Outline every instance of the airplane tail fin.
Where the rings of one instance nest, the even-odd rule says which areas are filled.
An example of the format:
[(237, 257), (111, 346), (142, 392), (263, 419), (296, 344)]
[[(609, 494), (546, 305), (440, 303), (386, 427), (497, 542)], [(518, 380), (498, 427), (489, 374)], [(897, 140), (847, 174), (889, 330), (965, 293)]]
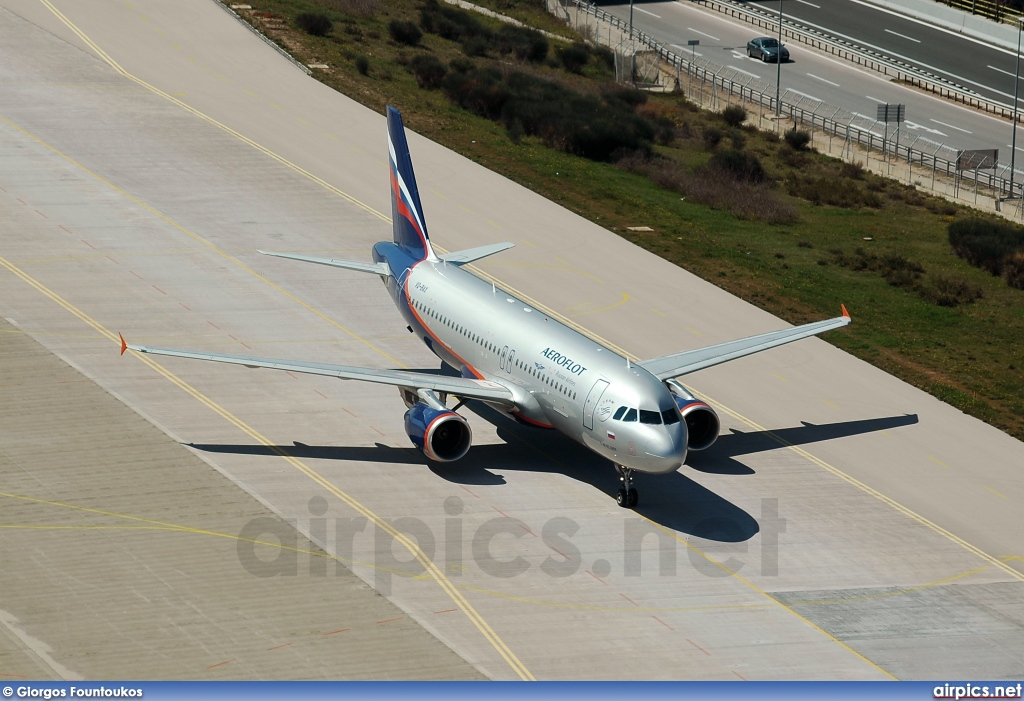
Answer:
[(387, 111), (389, 158), (394, 243), (419, 259), (437, 259), (431, 247), (422, 213), (422, 209), (405, 134), (403, 122), (400, 113), (389, 105)]

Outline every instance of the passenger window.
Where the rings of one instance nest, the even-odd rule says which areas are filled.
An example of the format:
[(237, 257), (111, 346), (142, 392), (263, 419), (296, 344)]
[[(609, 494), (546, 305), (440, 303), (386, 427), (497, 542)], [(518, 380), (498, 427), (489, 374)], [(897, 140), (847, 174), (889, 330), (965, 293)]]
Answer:
[(658, 411), (640, 410), (639, 413), (640, 422), (646, 424), (655, 425), (659, 425), (662, 423), (661, 419), (661, 415)]
[(674, 408), (670, 408), (662, 411), (662, 417), (665, 425), (671, 425), (679, 422), (679, 415), (678, 411)]
[(628, 408), (624, 406), (620, 406), (615, 412), (613, 416), (613, 420), (620, 420), (625, 413)]
[(637, 422), (637, 410), (630, 407), (622, 420), (625, 422)]

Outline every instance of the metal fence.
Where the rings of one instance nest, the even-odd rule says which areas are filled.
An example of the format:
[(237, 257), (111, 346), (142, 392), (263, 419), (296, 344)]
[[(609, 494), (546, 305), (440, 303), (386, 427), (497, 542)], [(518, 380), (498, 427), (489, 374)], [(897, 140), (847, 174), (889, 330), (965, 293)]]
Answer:
[(1014, 25), (1022, 15), (1022, 6), (1018, 3), (1009, 3), (1005, 0), (938, 0), (941, 4), (971, 12), (973, 14), (983, 16), (998, 22), (1002, 22)]
[[(976, 203), (982, 192), (997, 201), (1010, 193), (1010, 171), (1008, 165), (986, 168), (962, 169), (961, 151), (898, 127), (893, 128), (867, 115), (848, 112), (791, 90), (783, 91), (777, 102), (775, 86), (698, 56), (675, 53), (666, 44), (635, 28), (631, 32), (628, 23), (583, 0), (547, 0), (548, 9), (595, 41), (626, 55), (653, 54), (661, 63), (657, 72), (665, 88), (683, 90), (689, 98), (713, 110), (719, 110), (732, 103), (755, 107), (760, 121), (766, 113), (780, 116), (777, 127), (781, 129), (784, 120), (827, 139), (829, 151), (847, 160), (855, 160), (854, 146), (862, 147), (865, 162), (873, 157), (891, 172), (897, 160), (906, 168), (907, 181), (928, 189), (962, 197), (965, 183), (973, 191)], [(1021, 173), (1015, 169), (1014, 194), (1021, 192)]]

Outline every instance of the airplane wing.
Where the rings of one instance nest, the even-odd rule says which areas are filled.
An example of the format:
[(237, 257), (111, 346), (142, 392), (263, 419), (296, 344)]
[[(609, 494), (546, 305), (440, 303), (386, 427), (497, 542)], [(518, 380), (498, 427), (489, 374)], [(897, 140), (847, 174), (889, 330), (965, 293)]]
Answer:
[(847, 325), (852, 321), (844, 305), (842, 306), (843, 315), (839, 317), (703, 348), (656, 358), (636, 363), (662, 380), (667, 380), (785, 344)]
[(265, 251), (259, 250), (257, 252), (264, 255), (319, 264), (323, 265), (376, 274), (386, 277), (390, 274), (387, 266), (383, 262), (375, 263), (368, 263), (336, 259), (320, 258), (287, 253)]
[(418, 372), (345, 366), (278, 359), (149, 347), (127, 344), (122, 337), (122, 355), (127, 348), (142, 353), (194, 359), (241, 365), (251, 368), (266, 368), (333, 377), (345, 380), (360, 380), (408, 388), (413, 390), (426, 389), (453, 394), (464, 399), (476, 399), (514, 407), (513, 394), (508, 388), (498, 383), (468, 378), (444, 376)]

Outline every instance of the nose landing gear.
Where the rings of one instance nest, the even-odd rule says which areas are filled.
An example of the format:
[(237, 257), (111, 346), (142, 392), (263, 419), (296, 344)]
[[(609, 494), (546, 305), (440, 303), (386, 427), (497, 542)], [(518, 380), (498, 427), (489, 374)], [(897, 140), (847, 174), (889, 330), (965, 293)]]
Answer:
[(619, 474), (620, 481), (623, 485), (618, 491), (616, 497), (616, 501), (619, 506), (623, 508), (632, 508), (637, 506), (638, 502), (638, 495), (637, 491), (633, 486), (633, 469), (617, 464), (614, 465)]

